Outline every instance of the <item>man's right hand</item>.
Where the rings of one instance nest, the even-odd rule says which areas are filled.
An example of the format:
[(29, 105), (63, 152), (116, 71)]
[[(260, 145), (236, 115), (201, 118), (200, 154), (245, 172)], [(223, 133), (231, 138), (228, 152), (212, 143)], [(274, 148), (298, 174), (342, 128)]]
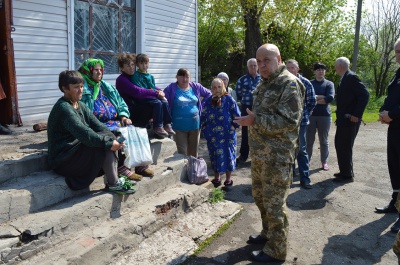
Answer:
[(246, 107), (247, 116), (237, 117), (232, 121), (242, 126), (250, 126), (254, 124), (255, 116), (254, 112), (251, 111), (247, 108)]

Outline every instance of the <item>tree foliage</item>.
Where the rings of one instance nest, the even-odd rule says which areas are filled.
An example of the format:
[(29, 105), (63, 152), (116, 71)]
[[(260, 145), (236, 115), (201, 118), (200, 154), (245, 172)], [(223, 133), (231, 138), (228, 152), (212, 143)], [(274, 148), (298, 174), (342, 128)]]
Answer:
[(238, 11), (240, 7), (237, 1), (211, 0), (198, 0), (198, 29), (199, 39), (198, 43), (199, 47), (198, 52), (199, 64), (201, 67), (201, 82), (207, 86), (211, 80), (219, 72), (224, 71), (229, 73), (232, 68), (232, 64), (236, 59), (235, 54), (243, 49), (243, 32), (237, 29), (242, 28), (243, 22), (240, 18)]
[(394, 55), (394, 43), (400, 36), (400, 0), (388, 0), (386, 1), (375, 1), (372, 5), (372, 12), (368, 14), (366, 21), (363, 26), (363, 33), (369, 47), (369, 51), (367, 59), (372, 70), (370, 77), (370, 84), (375, 90), (376, 98), (386, 94), (387, 85), (394, 71), (395, 64)]
[(340, 56), (348, 56), (352, 53), (344, 54), (342, 47), (348, 45), (349, 41), (343, 37), (348, 35), (352, 32), (351, 25), (354, 20), (352, 16), (343, 11), (347, 1), (341, 0), (323, 0), (319, 1), (307, 0), (289, 1), (275, 1), (273, 5), (269, 6), (269, 11), (265, 13), (263, 20), (267, 27), (265, 31), (265, 42), (276, 43), (280, 49), (283, 60), (291, 59), (296, 59), (299, 63), (305, 75), (311, 78), (312, 74), (312, 65), (317, 61), (321, 61), (328, 65), (333, 65), (334, 59)]
[[(334, 72), (333, 65), (336, 58), (342, 56), (351, 58), (353, 51), (354, 30), (353, 30), (356, 13), (354, 10), (350, 11), (346, 10), (347, 0), (274, 0), (199, 0), (199, 61), (202, 71), (202, 79), (215, 75), (220, 71), (228, 72), (231, 81), (235, 82), (246, 70), (245, 63), (249, 58), (254, 57), (257, 49), (262, 43), (270, 42), (275, 44), (279, 47), (283, 60), (294, 58), (299, 62), (303, 75), (309, 78), (313, 78), (312, 66), (317, 60), (325, 63), (328, 67), (327, 79), (334, 81), (339, 79)], [(363, 51), (366, 47), (361, 45), (360, 50)]]

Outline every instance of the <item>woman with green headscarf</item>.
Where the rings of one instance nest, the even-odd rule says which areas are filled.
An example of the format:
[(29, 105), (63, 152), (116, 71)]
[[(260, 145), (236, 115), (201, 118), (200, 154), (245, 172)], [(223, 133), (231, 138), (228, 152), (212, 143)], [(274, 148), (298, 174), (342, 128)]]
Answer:
[[(129, 118), (130, 115), (128, 107), (114, 86), (102, 80), (104, 71), (104, 64), (101, 59), (89, 58), (82, 65), (78, 70), (84, 78), (84, 89), (81, 101), (85, 103), (97, 118), (109, 128), (114, 134), (118, 134), (117, 129), (120, 127), (132, 124), (131, 120)], [(124, 166), (125, 156), (119, 151), (118, 173), (123, 175), (133, 180), (141, 180), (143, 175), (144, 176), (152, 177), (155, 173), (146, 166), (136, 167), (135, 169), (136, 173)]]

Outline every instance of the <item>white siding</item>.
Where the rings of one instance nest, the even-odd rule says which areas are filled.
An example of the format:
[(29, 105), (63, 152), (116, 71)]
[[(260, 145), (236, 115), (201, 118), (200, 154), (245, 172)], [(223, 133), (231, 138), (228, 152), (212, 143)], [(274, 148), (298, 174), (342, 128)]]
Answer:
[(47, 119), (50, 111), (57, 99), (62, 95), (58, 88), (58, 74), (62, 71), (68, 69), (68, 64), (69, 60), (68, 56), (67, 19), (67, 5), (66, 0), (53, 0), (49, 1), (37, 0), (13, 0), (13, 20), (16, 31), (12, 34), (14, 44), (15, 64), (17, 78), (18, 100), (19, 108), (21, 116), (23, 122)]
[[(70, 68), (74, 61), (73, 54), (73, 38), (68, 46), (68, 31), (73, 32), (73, 25), (68, 25), (72, 15), (67, 9), (67, 0), (13, 0), (13, 18), (16, 31), (12, 33), (14, 44), (15, 63), (17, 79), (19, 111), (23, 122), (43, 120), (47, 118), (52, 107), (61, 94), (58, 88), (58, 74), (62, 71)], [(197, 81), (197, 4), (196, 0), (174, 0), (170, 1), (158, 0), (137, 0), (137, 16), (140, 23), (137, 23), (137, 53), (147, 53), (150, 58), (150, 71), (155, 77), (157, 86), (164, 89), (169, 83), (174, 82), (177, 70), (182, 67), (190, 69), (193, 81)], [(112, 84), (115, 84), (116, 75), (105, 75), (104, 79)]]
[(172, 82), (176, 81), (176, 73), (179, 68), (188, 68), (191, 73), (191, 81), (197, 81), (197, 9), (196, 0), (174, 0), (170, 1), (160, 0), (146, 0), (143, 4), (143, 16), (144, 29), (141, 37), (144, 38), (142, 50), (137, 50), (138, 53), (142, 52), (147, 54), (150, 59), (150, 63), (149, 72), (154, 75), (157, 87), (164, 88)]

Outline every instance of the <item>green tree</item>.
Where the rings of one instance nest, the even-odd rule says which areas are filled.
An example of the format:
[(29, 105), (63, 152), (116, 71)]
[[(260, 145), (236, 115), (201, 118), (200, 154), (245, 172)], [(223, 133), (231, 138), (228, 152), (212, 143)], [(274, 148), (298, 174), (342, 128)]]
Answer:
[(233, 55), (237, 54), (237, 51), (242, 50), (243, 44), (243, 35), (241, 30), (243, 22), (237, 18), (241, 15), (237, 12), (240, 8), (237, 1), (209, 0), (198, 0), (198, 32), (199, 36), (198, 47), (198, 52), (199, 64), (201, 67), (201, 82), (207, 86), (213, 77), (221, 71), (228, 71), (231, 67), (232, 61), (235, 59)]
[(394, 44), (396, 40), (400, 35), (400, 0), (390, 0), (386, 1), (377, 1), (373, 3), (372, 12), (368, 14), (366, 21), (363, 27), (363, 33), (370, 47), (369, 60), (373, 77), (371, 85), (375, 90), (376, 97), (380, 97), (386, 94), (387, 85), (394, 71), (395, 64), (394, 55)]
[(294, 58), (299, 62), (305, 76), (311, 78), (312, 74), (312, 65), (317, 61), (321, 61), (328, 65), (332, 65), (336, 57), (343, 56), (351, 57), (351, 54), (343, 54), (343, 47), (353, 42), (353, 38), (346, 39), (352, 31), (352, 24), (354, 20), (351, 16), (343, 11), (346, 5), (346, 1), (340, 0), (323, 0), (319, 1), (307, 0), (299, 0), (295, 1), (275, 1), (273, 5), (269, 6), (263, 17), (263, 24), (267, 25), (264, 32), (265, 42), (277, 43), (280, 49), (283, 60)]

